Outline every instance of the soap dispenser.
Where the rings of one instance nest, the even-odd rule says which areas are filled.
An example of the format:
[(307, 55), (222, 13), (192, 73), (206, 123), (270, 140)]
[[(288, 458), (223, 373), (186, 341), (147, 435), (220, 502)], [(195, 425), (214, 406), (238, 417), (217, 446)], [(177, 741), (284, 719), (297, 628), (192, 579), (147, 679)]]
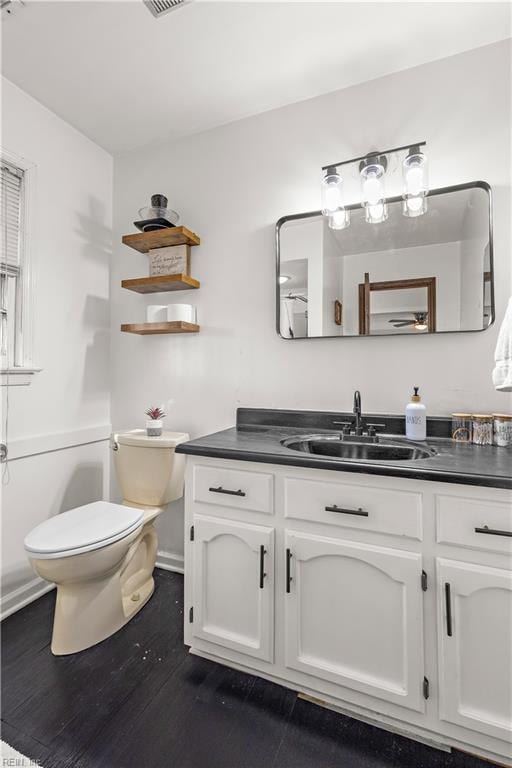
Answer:
[(406, 431), (406, 437), (411, 440), (426, 440), (426, 409), (425, 405), (421, 403), (421, 399), (418, 387), (414, 387), (414, 393), (411, 398), (411, 402), (406, 407), (405, 413)]

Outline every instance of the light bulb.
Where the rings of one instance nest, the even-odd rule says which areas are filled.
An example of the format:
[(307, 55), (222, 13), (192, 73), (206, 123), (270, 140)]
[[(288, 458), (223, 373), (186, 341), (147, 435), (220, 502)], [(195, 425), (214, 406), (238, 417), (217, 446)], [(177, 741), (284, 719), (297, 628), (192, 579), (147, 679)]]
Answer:
[(325, 196), (325, 209), (329, 212), (335, 212), (339, 208), (340, 200), (340, 191), (336, 185), (330, 185), (326, 187)]
[(342, 177), (337, 173), (335, 168), (330, 168), (322, 179), (322, 214), (327, 215), (335, 212), (339, 209), (343, 207), (342, 196)]
[(367, 202), (371, 205), (376, 205), (382, 199), (382, 190), (380, 181), (376, 173), (370, 173), (363, 182), (364, 192)]
[(337, 211), (333, 213), (328, 216), (328, 221), (329, 227), (333, 230), (340, 230), (344, 229), (350, 225), (350, 219), (349, 212), (342, 208)]
[(368, 161), (363, 161), (360, 167), (362, 194), (362, 200), (365, 211), (365, 217), (367, 222), (372, 223), (379, 223), (385, 221), (388, 215), (385, 199), (384, 177), (385, 169), (385, 158), (378, 158)]
[(345, 210), (343, 202), (342, 187), (342, 178), (337, 172), (335, 167), (329, 167), (326, 173), (322, 180), (322, 214), (328, 218), (329, 228), (336, 230), (341, 230), (348, 226), (350, 222), (349, 214)]
[(422, 196), (408, 198), (403, 201), (403, 215), (409, 217), (415, 217), (420, 216), (427, 212), (428, 205), (427, 202), (427, 198)]
[(403, 162), (403, 196), (404, 200), (403, 213), (405, 216), (412, 217), (423, 215), (427, 210), (426, 197), (428, 193), (427, 157), (416, 147), (412, 147), (408, 155)]
[(281, 285), (285, 283), (291, 279), (291, 277), (286, 275), (280, 275), (278, 279), (279, 284)]
[(423, 186), (423, 170), (418, 166), (412, 166), (407, 169), (406, 173), (406, 177), (407, 191), (413, 196), (417, 196), (422, 192)]
[(387, 218), (387, 212), (383, 203), (377, 203), (370, 205), (366, 206), (366, 221), (369, 223), (379, 223), (383, 221)]

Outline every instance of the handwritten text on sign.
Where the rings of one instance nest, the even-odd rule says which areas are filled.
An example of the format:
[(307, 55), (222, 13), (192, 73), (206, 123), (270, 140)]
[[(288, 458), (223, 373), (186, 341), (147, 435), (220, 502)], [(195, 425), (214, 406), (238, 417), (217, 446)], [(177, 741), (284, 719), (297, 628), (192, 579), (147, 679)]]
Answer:
[(189, 266), (190, 262), (189, 251), (189, 246), (185, 245), (171, 246), (154, 249), (149, 250), (149, 258), (150, 276), (177, 274), (189, 274)]

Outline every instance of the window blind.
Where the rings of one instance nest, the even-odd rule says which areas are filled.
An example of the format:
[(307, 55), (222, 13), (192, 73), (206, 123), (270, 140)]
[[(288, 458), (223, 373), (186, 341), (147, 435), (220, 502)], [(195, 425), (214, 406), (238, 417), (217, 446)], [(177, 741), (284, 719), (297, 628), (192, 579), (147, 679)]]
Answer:
[(1, 169), (1, 202), (0, 206), (1, 222), (0, 267), (0, 271), (6, 271), (6, 266), (12, 268), (8, 271), (19, 270), (21, 263), (22, 215), (23, 171), (2, 160)]

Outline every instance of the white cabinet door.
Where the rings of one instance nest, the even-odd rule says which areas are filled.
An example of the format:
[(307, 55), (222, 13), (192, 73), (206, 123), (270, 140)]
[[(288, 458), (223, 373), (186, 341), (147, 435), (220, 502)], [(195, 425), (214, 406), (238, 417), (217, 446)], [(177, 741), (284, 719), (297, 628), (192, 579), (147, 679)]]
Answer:
[(273, 661), (273, 594), (274, 532), (272, 528), (224, 519), (195, 515), (194, 523), (193, 632), (194, 636), (266, 661)]
[(387, 548), (294, 532), (286, 532), (286, 632), (285, 649), (287, 666), (364, 693), (419, 711), (424, 711), (423, 686), (423, 604), (421, 584), (421, 555)]
[(493, 737), (510, 740), (512, 729), (512, 571), (438, 558), (438, 623), (440, 635), (440, 716), (444, 720)]

